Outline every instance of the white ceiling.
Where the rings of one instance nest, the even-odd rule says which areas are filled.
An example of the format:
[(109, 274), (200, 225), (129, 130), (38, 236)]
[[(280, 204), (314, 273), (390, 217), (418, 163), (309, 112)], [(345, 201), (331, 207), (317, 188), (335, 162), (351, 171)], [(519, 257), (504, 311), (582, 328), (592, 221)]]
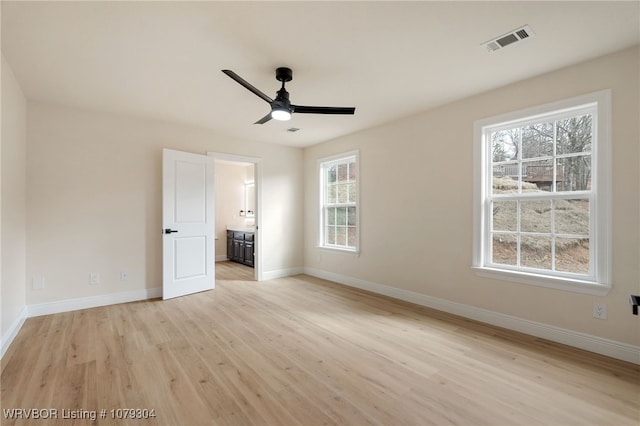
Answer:
[[(640, 43), (639, 1), (499, 2), (325, 2), (2, 2), (2, 49), (28, 99), (96, 110), (127, 114), (205, 127), (238, 138), (304, 147), (417, 113), (442, 104)], [(221, 69), (231, 69), (272, 98), (279, 87), (273, 70), (281, 65), (293, 68), (294, 80), (286, 85), (294, 104), (328, 106), (356, 106), (355, 116), (293, 114), (292, 121), (252, 125), (269, 111), (269, 105), (223, 74)], [(490, 54), (480, 44), (527, 23), (537, 36)], [(294, 134), (286, 131), (290, 126), (302, 129)]]

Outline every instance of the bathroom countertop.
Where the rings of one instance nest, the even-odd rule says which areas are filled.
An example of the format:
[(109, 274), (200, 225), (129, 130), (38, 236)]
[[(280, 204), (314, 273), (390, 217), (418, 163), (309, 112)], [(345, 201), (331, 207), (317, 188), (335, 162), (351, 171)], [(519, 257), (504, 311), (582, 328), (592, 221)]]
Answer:
[(227, 230), (242, 232), (255, 232), (255, 227), (239, 226), (227, 226)]

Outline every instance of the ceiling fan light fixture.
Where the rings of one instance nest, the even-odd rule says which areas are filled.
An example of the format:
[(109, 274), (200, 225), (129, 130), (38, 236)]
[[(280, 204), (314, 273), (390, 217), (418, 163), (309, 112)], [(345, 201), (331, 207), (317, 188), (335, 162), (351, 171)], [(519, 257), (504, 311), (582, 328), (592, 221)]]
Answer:
[(276, 120), (284, 121), (288, 121), (291, 117), (291, 112), (286, 109), (273, 109), (271, 113), (271, 117)]

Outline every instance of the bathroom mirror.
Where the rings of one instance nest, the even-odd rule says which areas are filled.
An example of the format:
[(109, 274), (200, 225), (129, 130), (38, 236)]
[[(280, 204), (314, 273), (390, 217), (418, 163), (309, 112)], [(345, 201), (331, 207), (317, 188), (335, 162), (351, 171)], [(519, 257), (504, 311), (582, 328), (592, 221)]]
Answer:
[(255, 217), (255, 183), (246, 183), (245, 186), (245, 207), (246, 217)]

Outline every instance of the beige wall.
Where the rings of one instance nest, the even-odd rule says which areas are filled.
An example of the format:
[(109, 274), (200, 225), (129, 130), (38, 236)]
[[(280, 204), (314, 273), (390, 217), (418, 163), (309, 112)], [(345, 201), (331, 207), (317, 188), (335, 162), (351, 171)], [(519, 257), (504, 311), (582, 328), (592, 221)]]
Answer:
[[(27, 181), (27, 277), (44, 276), (47, 284), (43, 290), (26, 290), (28, 304), (32, 304), (161, 287), (161, 163), (162, 147), (197, 153), (217, 152), (262, 158), (264, 216), (261, 229), (265, 253), (262, 270), (267, 273), (302, 267), (302, 215), (298, 209), (280, 210), (281, 204), (302, 205), (302, 153), (300, 149), (235, 140), (209, 130), (29, 102), (28, 106)], [(100, 285), (89, 285), (89, 274), (99, 271), (101, 279)], [(128, 281), (120, 282), (120, 271), (128, 272)], [(293, 230), (285, 233), (281, 230), (285, 228)]]
[(0, 292), (1, 314), (1, 334), (3, 343), (10, 329), (20, 317), (25, 308), (26, 232), (26, 100), (9, 65), (2, 56), (2, 83), (1, 179), (1, 257), (0, 268), (1, 284)]
[(247, 183), (254, 182), (254, 165), (238, 164), (234, 164), (223, 162), (216, 162), (215, 169), (216, 193), (216, 258), (225, 257), (227, 253), (226, 238), (226, 228), (235, 226), (244, 227), (255, 225), (255, 219), (243, 217), (239, 215), (240, 210), (244, 210), (245, 186)]
[[(640, 188), (639, 167), (639, 49), (634, 48), (514, 84), (446, 105), (412, 117), (305, 149), (305, 267), (405, 290), (549, 325), (635, 345), (640, 344), (638, 317), (632, 315), (628, 300), (629, 293), (640, 293), (639, 252), (639, 196)], [(479, 119), (608, 88), (612, 89), (613, 115), (613, 288), (605, 298), (482, 278), (472, 273), (473, 122)], [(359, 256), (329, 252), (316, 248), (318, 219), (317, 158), (355, 149), (360, 150), (361, 252)], [(609, 320), (592, 319), (592, 305), (595, 301), (607, 303)]]

